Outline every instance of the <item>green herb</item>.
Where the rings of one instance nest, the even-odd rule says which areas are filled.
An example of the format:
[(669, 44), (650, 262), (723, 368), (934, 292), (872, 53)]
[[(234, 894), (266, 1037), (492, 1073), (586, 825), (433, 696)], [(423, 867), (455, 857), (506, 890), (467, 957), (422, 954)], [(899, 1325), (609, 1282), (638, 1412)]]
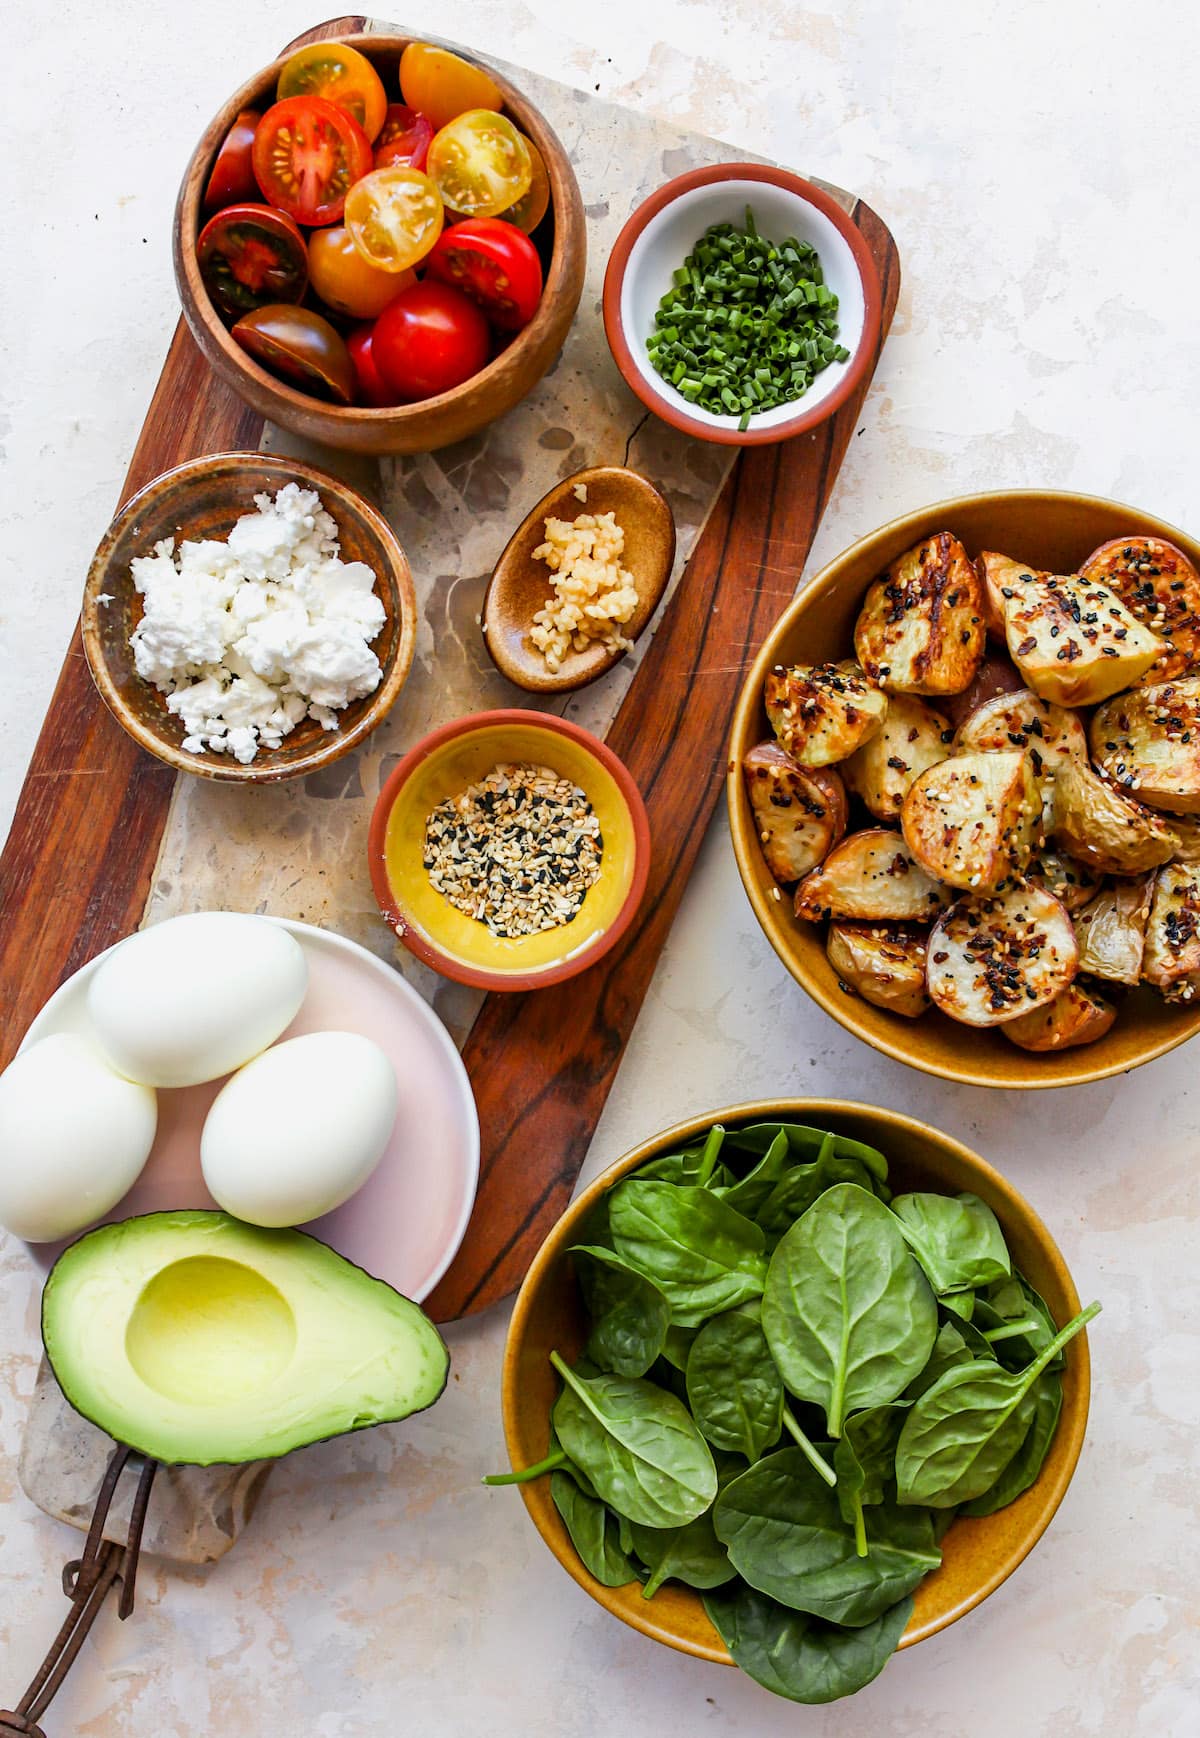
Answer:
[(796, 1702), (808, 1704), (828, 1703), (855, 1693), (877, 1677), (893, 1653), (912, 1615), (912, 1598), (904, 1598), (864, 1627), (843, 1628), (788, 1609), (745, 1585), (737, 1584), (726, 1590), (704, 1597), (706, 1611), (738, 1667), (767, 1690)]

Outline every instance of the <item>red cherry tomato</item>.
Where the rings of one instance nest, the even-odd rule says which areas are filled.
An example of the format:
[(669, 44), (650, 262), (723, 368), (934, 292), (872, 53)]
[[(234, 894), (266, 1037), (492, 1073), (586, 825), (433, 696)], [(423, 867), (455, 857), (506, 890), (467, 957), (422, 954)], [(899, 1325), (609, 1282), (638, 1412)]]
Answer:
[(431, 122), (422, 114), (405, 104), (390, 104), (382, 128), (374, 145), (374, 163), (376, 168), (397, 165), (423, 169), (434, 130)]
[(205, 191), (203, 203), (205, 211), (214, 211), (232, 204), (257, 200), (259, 192), (253, 169), (252, 154), (255, 131), (262, 116), (257, 110), (246, 110), (239, 113), (218, 152)]
[(492, 218), (470, 218), (443, 232), (429, 255), (427, 264), (430, 275), (463, 291), (481, 307), (493, 325), (504, 331), (520, 330), (533, 317), (542, 293), (543, 279), (540, 257), (529, 238), (511, 223)]
[(267, 110), (256, 131), (252, 156), (255, 176), (266, 199), (301, 223), (315, 226), (340, 220), (348, 189), (373, 167), (371, 147), (366, 135), (349, 114), (320, 97), (293, 97), (277, 103)]
[(355, 329), (346, 340), (354, 372), (357, 389), (356, 398), (358, 403), (377, 408), (389, 407), (395, 404), (396, 396), (385, 384), (373, 356), (373, 325), (368, 324)]
[(263, 204), (239, 204), (224, 208), (207, 222), (197, 242), (197, 258), (203, 282), (218, 310), (236, 317), (268, 303), (300, 303), (308, 281), (308, 260), (303, 238), (292, 218)]
[(490, 338), (487, 323), (477, 306), (461, 292), (443, 283), (425, 281), (402, 293), (381, 314), (373, 327), (372, 356), (384, 381), (398, 399), (415, 400), (436, 396), (463, 383), (485, 365), (490, 356)]

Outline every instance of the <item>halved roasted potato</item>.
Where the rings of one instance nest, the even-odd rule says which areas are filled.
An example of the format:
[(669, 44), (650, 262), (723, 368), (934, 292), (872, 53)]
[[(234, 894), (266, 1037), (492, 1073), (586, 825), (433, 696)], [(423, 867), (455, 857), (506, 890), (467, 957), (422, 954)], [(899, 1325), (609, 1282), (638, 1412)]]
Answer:
[(1156, 683), (1175, 679), (1200, 663), (1200, 575), (1191, 561), (1172, 544), (1156, 537), (1134, 536), (1103, 543), (1080, 568), (1081, 577), (1104, 584), (1114, 592), (1131, 614), (1164, 642), (1163, 648), (1140, 681)]
[(1000, 695), (1023, 691), (1026, 684), (1007, 654), (1003, 656), (987, 652), (970, 684), (961, 694), (945, 698), (941, 705), (957, 729), (985, 702)]
[(1200, 867), (1184, 864), (1170, 864), (1160, 870), (1155, 878), (1142, 967), (1142, 980), (1160, 991), (1168, 1002), (1191, 1003), (1200, 992)]
[(985, 550), (976, 558), (976, 566), (984, 586), (986, 627), (990, 637), (1002, 644), (1006, 642), (1005, 611), (1005, 596), (1014, 594), (1016, 579), (1027, 574), (1040, 573), (1040, 569), (1030, 564), (1022, 564), (1005, 555)]
[(906, 792), (920, 773), (948, 757), (953, 733), (946, 717), (915, 695), (897, 693), (889, 697), (889, 705), (882, 729), (852, 755), (841, 768), (847, 785), (876, 817), (889, 823), (898, 820)]
[(1170, 821), (1171, 830), (1177, 836), (1177, 845), (1174, 855), (1174, 861), (1192, 864), (1200, 864), (1200, 817), (1172, 814)]
[(764, 688), (764, 702), (769, 721), (784, 751), (800, 766), (819, 767), (845, 759), (882, 728), (888, 705), (887, 695), (851, 660), (814, 666), (777, 666), (767, 673)]
[(1087, 761), (1088, 744), (1083, 722), (1076, 713), (1041, 699), (1027, 688), (1016, 693), (997, 697), (982, 704), (959, 727), (955, 743), (959, 749), (981, 752), (992, 752), (1020, 749), (1029, 751), (1035, 772), (1041, 778), (1052, 778), (1061, 760), (1070, 756)]
[(1096, 764), (1115, 782), (1152, 807), (1185, 813), (1200, 812), (1200, 677), (1192, 676), (1154, 685), (1140, 687), (1106, 702), (1094, 714), (1090, 728), (1091, 751)]
[(874, 922), (931, 922), (950, 902), (954, 894), (927, 876), (915, 861), (899, 833), (881, 828), (863, 830), (844, 839), (828, 856), (822, 866), (807, 875), (796, 889), (794, 908), (797, 916), (812, 921), (827, 919)]
[(1108, 587), (1076, 577), (1024, 572), (1015, 576), (1012, 596), (1004, 598), (1007, 647), (1028, 686), (1040, 697), (1066, 707), (1097, 704), (1134, 683), (1153, 663), (1164, 643), (1134, 618)]
[(840, 774), (831, 769), (804, 769), (797, 766), (775, 743), (762, 743), (750, 751), (743, 761), (743, 772), (763, 854), (771, 874), (780, 882), (794, 882), (817, 866), (847, 829), (848, 803)]
[(901, 821), (904, 838), (915, 859), (931, 877), (956, 888), (987, 891), (1023, 868), (1041, 837), (1042, 797), (1030, 755), (1016, 749), (1005, 752), (960, 754), (927, 770), (914, 782), (904, 800)]
[(1108, 981), (1134, 986), (1140, 981), (1154, 882), (1154, 876), (1134, 880), (1120, 880), (1105, 888), (1074, 917), (1076, 936), (1079, 947), (1079, 968), (1081, 972)]
[(1160, 814), (1145, 808), (1103, 779), (1088, 764), (1071, 758), (1060, 766), (1054, 780), (1053, 829), (1055, 842), (1069, 855), (1103, 874), (1140, 875), (1168, 861), (1178, 848), (1178, 837)]
[(1087, 904), (1097, 892), (1101, 884), (1099, 875), (1083, 864), (1050, 846), (1044, 846), (1034, 851), (1024, 872), (1028, 879), (1045, 888), (1059, 898), (1072, 915)]
[(1080, 983), (1072, 982), (1046, 1005), (1004, 1023), (1002, 1029), (1005, 1036), (1024, 1050), (1036, 1052), (1052, 1052), (1089, 1044), (1103, 1037), (1115, 1022), (1117, 1010), (1112, 1004)]
[(930, 1007), (925, 982), (927, 936), (880, 925), (834, 923), (830, 928), (827, 940), (827, 955), (841, 983), (874, 1005), (907, 1018), (917, 1018)]
[(1078, 952), (1070, 917), (1062, 903), (1043, 889), (1023, 882), (995, 894), (961, 899), (936, 923), (929, 937), (927, 984), (932, 1003), (953, 1019), (977, 1027), (1000, 1025), (1052, 1000), (1076, 977)]
[(985, 637), (983, 582), (958, 538), (945, 531), (928, 538), (900, 556), (868, 590), (855, 627), (854, 646), (864, 671), (889, 691), (941, 696), (961, 692), (972, 680), (983, 656)]

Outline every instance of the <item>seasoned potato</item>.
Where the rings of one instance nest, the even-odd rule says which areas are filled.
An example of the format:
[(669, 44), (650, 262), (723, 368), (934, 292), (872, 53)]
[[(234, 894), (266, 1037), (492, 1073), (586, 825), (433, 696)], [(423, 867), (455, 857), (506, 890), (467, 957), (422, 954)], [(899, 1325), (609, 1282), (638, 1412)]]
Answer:
[(1200, 818), (1173, 814), (1170, 821), (1171, 831), (1177, 836), (1177, 845), (1173, 860), (1191, 864), (1200, 864)]
[(1118, 881), (1104, 889), (1074, 917), (1079, 953), (1079, 971), (1109, 981), (1132, 986), (1140, 981), (1155, 877), (1149, 876), (1142, 879)]
[(934, 1005), (952, 1018), (969, 1025), (983, 1027), (1002, 1024), (1052, 1000), (1075, 978), (1078, 950), (1069, 915), (1056, 897), (1030, 884), (1020, 883), (997, 894), (960, 899), (934, 926), (929, 939), (927, 986)]
[(1160, 991), (1168, 1002), (1191, 1003), (1200, 991), (1200, 869), (1193, 865), (1172, 864), (1161, 869), (1155, 879), (1142, 968), (1143, 980)]
[(983, 656), (985, 637), (983, 582), (958, 539), (947, 532), (928, 538), (898, 558), (868, 590), (855, 628), (854, 645), (865, 672), (889, 691), (941, 696), (960, 692), (970, 684)]
[(852, 660), (815, 666), (776, 667), (767, 674), (763, 697), (769, 721), (784, 751), (800, 766), (819, 767), (843, 760), (882, 728), (888, 705), (888, 697)]
[(1107, 1033), (1116, 1018), (1116, 1007), (1078, 982), (1072, 982), (1050, 1002), (1002, 1025), (1003, 1034), (1021, 1048), (1035, 1052), (1060, 1051), (1097, 1041)]
[(1044, 846), (1034, 852), (1025, 870), (1028, 879), (1045, 888), (1061, 900), (1069, 912), (1074, 913), (1089, 902), (1100, 888), (1100, 877), (1086, 866), (1052, 847)]
[(1103, 779), (1085, 763), (1071, 759), (1060, 766), (1054, 781), (1053, 825), (1055, 842), (1068, 854), (1102, 874), (1140, 875), (1170, 860), (1179, 845), (1178, 837), (1161, 816), (1136, 802)]
[(1162, 650), (1140, 681), (1156, 683), (1174, 679), (1200, 664), (1200, 574), (1184, 554), (1170, 543), (1154, 537), (1134, 536), (1103, 543), (1080, 568), (1081, 577), (1111, 588), (1133, 616), (1165, 643)]
[(1072, 576), (1023, 573), (1017, 575), (1012, 597), (1004, 597), (1007, 647), (1026, 683), (1039, 697), (1066, 707), (1097, 704), (1130, 685), (1150, 667), (1164, 643), (1134, 618), (1107, 587)]
[(1038, 778), (1052, 778), (1060, 762), (1069, 756), (1087, 761), (1088, 749), (1087, 737), (1082, 721), (1076, 713), (1040, 699), (1028, 688), (1013, 694), (1000, 696), (981, 704), (959, 728), (955, 742), (960, 749), (983, 752), (1023, 749), (1029, 752)]
[(905, 694), (891, 695), (883, 728), (848, 759), (842, 769), (847, 787), (858, 795), (874, 816), (888, 823), (898, 820), (905, 795), (918, 775), (949, 756), (952, 732), (947, 718), (916, 696)]
[(985, 596), (985, 620), (989, 636), (1003, 645), (1006, 641), (1005, 612), (1005, 594), (1012, 595), (1018, 578), (1027, 574), (1040, 573), (1039, 569), (1029, 564), (1022, 564), (1003, 554), (986, 551), (977, 556), (976, 566), (984, 586)]
[(1019, 692), (1025, 690), (1025, 682), (1007, 655), (1001, 656), (988, 652), (985, 656), (968, 688), (959, 695), (946, 697), (942, 705), (956, 729), (985, 702), (1002, 694)]
[(908, 1018), (918, 1018), (929, 1006), (925, 980), (926, 964), (926, 935), (877, 925), (834, 924), (830, 928), (826, 946), (828, 957), (843, 986), (853, 990), (872, 1004)]
[(932, 878), (954, 887), (987, 891), (1023, 868), (1041, 835), (1042, 797), (1030, 755), (1016, 749), (1005, 752), (960, 754), (929, 769), (914, 782), (904, 801), (901, 820), (904, 839), (916, 860)]
[(815, 922), (825, 919), (877, 922), (929, 922), (951, 902), (952, 893), (927, 876), (912, 857), (899, 833), (884, 829), (867, 829), (851, 835), (834, 848), (822, 866), (810, 873), (795, 890), (795, 915)]
[(748, 752), (743, 763), (743, 772), (764, 858), (771, 873), (779, 882), (793, 882), (817, 866), (846, 831), (848, 805), (840, 774), (830, 769), (806, 770), (795, 765), (775, 743), (763, 743)]
[(1200, 677), (1194, 676), (1132, 690), (1109, 701), (1097, 709), (1090, 726), (1091, 753), (1098, 767), (1118, 784), (1152, 807), (1185, 813), (1200, 812)]

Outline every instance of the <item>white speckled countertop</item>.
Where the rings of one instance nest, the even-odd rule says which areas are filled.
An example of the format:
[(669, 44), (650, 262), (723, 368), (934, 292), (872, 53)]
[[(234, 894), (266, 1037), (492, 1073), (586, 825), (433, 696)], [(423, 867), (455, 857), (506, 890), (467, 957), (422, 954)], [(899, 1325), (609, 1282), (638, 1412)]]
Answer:
[[(482, 1491), (478, 1475), (503, 1463), (497, 1390), (505, 1311), (450, 1331), (455, 1373), (447, 1398), (423, 1420), (298, 1453), (276, 1471), (247, 1534), (215, 1569), (175, 1572), (146, 1565), (133, 1622), (107, 1614), (47, 1721), (48, 1732), (346, 1738), (416, 1730), (442, 1738), (573, 1738), (626, 1731), (750, 1738), (786, 1729), (821, 1738), (1193, 1738), (1200, 1676), (1194, 1537), (1200, 1470), (1200, 1206), (1195, 1046), (1125, 1079), (1053, 1095), (988, 1094), (927, 1080), (861, 1047), (804, 1000), (757, 933), (719, 820), (713, 827), (593, 1149), (593, 1168), (676, 1116), (778, 1091), (858, 1096), (926, 1116), (984, 1152), (1029, 1195), (1060, 1241), (1082, 1293), (1106, 1304), (1093, 1333), (1093, 1415), (1080, 1469), (1057, 1519), (1033, 1557), (981, 1610), (900, 1659), (849, 1705), (792, 1711), (732, 1672), (682, 1659), (614, 1623), (563, 1575), (535, 1536), (515, 1493)], [(814, 566), (892, 514), (965, 489), (1036, 483), (1114, 495), (1196, 528), (1194, 401), (1200, 346), (1192, 303), (1200, 266), (1200, 158), (1181, 75), (1196, 38), (1177, 0), (1064, 0), (1054, 9), (1026, 0), (831, 0), (811, 12), (778, 0), (442, 1), (429, 28), (856, 188), (887, 217), (902, 250), (906, 283), (894, 333), (814, 553)], [(5, 86), (10, 261), (0, 331), (4, 455), (0, 593), (0, 825), (6, 823), (67, 642), (88, 557), (108, 520), (177, 314), (166, 240), (176, 182), (189, 145), (232, 85), (321, 15), (314, 0), (201, 0), (189, 7), (68, 0), (24, 19)], [(57, 1568), (78, 1537), (30, 1507), (16, 1484), (15, 1459), (37, 1362), (36, 1289), (22, 1248), (0, 1243), (0, 1701), (19, 1693), (63, 1615)]]

